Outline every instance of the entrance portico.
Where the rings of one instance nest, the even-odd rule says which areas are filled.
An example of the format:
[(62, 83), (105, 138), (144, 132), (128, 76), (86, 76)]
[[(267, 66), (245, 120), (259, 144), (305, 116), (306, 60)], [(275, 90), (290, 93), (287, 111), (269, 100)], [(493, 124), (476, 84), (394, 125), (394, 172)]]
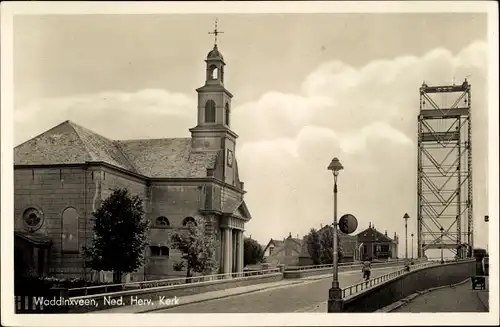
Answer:
[(220, 266), (222, 267), (221, 272), (227, 274), (237, 272), (243, 272), (244, 264), (243, 258), (244, 254), (243, 250), (244, 239), (243, 232), (244, 220), (234, 216), (226, 216), (228, 217), (223, 217), (220, 225), (222, 238), (221, 239), (221, 259)]

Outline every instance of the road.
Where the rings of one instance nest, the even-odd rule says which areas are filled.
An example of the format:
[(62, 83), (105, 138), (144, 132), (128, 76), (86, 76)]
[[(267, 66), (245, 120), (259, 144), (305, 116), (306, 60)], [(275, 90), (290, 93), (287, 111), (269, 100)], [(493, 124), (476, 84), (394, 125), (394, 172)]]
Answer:
[[(488, 312), (488, 290), (473, 290), (469, 279), (466, 283), (453, 287), (447, 287), (429, 292), (419, 296), (403, 306), (391, 312), (410, 312), (414, 313), (435, 312)], [(484, 300), (481, 299), (481, 295), (485, 295)]]
[[(194, 303), (169, 308), (162, 310), (154, 311), (160, 313), (284, 313), (293, 312), (316, 303), (324, 302), (328, 297), (328, 291), (331, 286), (331, 278), (316, 280), (309, 280), (299, 284), (291, 285), (284, 287), (233, 296), (225, 298), (210, 300), (200, 303)], [(360, 271), (339, 272), (339, 282), (341, 288), (358, 283), (362, 281), (362, 276)], [(401, 267), (390, 267), (372, 270), (372, 278), (397, 270), (401, 269)]]

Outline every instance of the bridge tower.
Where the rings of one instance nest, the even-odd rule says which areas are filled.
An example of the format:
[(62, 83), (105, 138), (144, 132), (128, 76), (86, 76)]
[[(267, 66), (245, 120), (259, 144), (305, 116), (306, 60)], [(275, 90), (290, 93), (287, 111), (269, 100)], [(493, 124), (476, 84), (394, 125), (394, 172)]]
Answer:
[(461, 85), (441, 86), (429, 86), (424, 82), (420, 88), (420, 111), (418, 117), (417, 192), (417, 249), (418, 257), (424, 256), (427, 250), (439, 250), (443, 248), (446, 257), (452, 252), (460, 258), (471, 256), (474, 242), (473, 237), (473, 226), (472, 207), (473, 201), (472, 174), (471, 119), (471, 86), (466, 79)]

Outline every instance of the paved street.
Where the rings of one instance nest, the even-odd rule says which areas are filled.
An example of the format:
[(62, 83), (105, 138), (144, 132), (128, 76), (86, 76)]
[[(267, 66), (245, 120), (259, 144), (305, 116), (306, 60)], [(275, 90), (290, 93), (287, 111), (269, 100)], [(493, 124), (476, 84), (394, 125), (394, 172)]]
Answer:
[[(251, 293), (238, 295), (220, 299), (209, 300), (201, 303), (196, 303), (178, 306), (156, 311), (154, 312), (163, 313), (271, 313), (278, 313), (295, 312), (312, 305), (324, 302), (328, 296), (328, 290), (331, 286), (331, 277), (318, 280), (307, 280), (301, 283), (290, 285), (283, 287), (266, 290), (266, 289)], [(340, 272), (339, 276), (340, 286), (345, 287), (362, 281), (361, 271)], [(402, 268), (400, 267), (391, 267), (389, 268), (377, 269), (372, 271), (372, 277), (382, 275)]]
[[(455, 287), (448, 287), (429, 292), (419, 296), (414, 299), (407, 304), (393, 311), (402, 313), (407, 312), (419, 313), (432, 312), (486, 312), (487, 298), (488, 290), (472, 290), (470, 279), (465, 283)], [(484, 300), (486, 303), (482, 304)]]

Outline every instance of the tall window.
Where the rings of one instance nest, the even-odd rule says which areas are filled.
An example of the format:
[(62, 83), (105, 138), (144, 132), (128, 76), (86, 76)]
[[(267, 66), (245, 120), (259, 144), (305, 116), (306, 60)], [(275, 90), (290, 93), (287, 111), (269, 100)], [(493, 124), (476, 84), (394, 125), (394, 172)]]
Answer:
[(76, 209), (71, 207), (68, 207), (63, 211), (62, 216), (62, 252), (79, 252), (78, 243), (78, 213)]
[(228, 126), (230, 126), (230, 114), (229, 105), (226, 101), (225, 108), (225, 124)]
[(205, 122), (210, 123), (215, 123), (216, 117), (216, 106), (215, 101), (211, 100), (208, 100), (205, 104)]

